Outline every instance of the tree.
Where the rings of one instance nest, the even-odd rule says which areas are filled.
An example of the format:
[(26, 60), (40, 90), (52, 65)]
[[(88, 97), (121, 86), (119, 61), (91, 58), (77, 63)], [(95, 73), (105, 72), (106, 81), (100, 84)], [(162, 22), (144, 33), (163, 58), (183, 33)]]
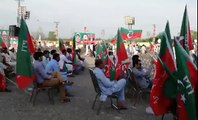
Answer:
[(48, 39), (54, 41), (56, 40), (56, 37), (55, 32), (51, 31), (48, 33)]
[(197, 39), (197, 31), (191, 31), (192, 39), (194, 39), (192, 40)]

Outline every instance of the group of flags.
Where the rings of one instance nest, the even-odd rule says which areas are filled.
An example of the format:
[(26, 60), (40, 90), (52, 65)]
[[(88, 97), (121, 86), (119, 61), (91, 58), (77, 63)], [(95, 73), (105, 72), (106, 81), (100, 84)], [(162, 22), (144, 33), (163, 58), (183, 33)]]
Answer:
[(171, 39), (169, 24), (168, 21), (166, 25), (165, 31), (158, 36), (161, 40), (160, 49), (157, 59), (155, 71), (155, 75), (153, 81), (153, 86), (150, 95), (150, 104), (156, 116), (157, 115), (162, 115), (168, 112), (172, 112), (177, 116), (179, 120), (197, 120), (197, 106), (195, 95), (197, 98), (197, 68), (190, 57), (189, 50), (192, 50), (193, 48), (188, 17), (187, 12), (187, 8), (186, 6), (183, 18), (181, 30), (179, 40), (175, 37), (173, 41)]
[(103, 41), (102, 45), (97, 45), (96, 52), (96, 59), (101, 59), (103, 60), (106, 67), (105, 68), (105, 75), (111, 79), (109, 80), (117, 80), (122, 73), (123, 71), (123, 66), (127, 66), (124, 68), (128, 68), (129, 63), (122, 64), (124, 63), (122, 62), (128, 59), (128, 57), (124, 44), (124, 42), (121, 35), (121, 31), (120, 30), (122, 29), (118, 29), (117, 33), (116, 37), (117, 35), (117, 40), (116, 55), (114, 55), (113, 59), (110, 59), (110, 56), (108, 54), (108, 45), (107, 47)]
[[(161, 42), (159, 54), (157, 58), (155, 73), (155, 76), (153, 80), (153, 85), (150, 96), (150, 104), (153, 110), (156, 115), (162, 115), (170, 111), (171, 111), (172, 105), (176, 107), (179, 120), (197, 120), (197, 112), (196, 101), (195, 97), (197, 94), (197, 69), (191, 59), (188, 51), (193, 49), (192, 41), (190, 31), (190, 27), (187, 12), (187, 8), (185, 8), (180, 35), (180, 39), (178, 40), (175, 38), (172, 42), (170, 32), (169, 23), (167, 22), (166, 26), (165, 31), (159, 35)], [(16, 81), (19, 88), (23, 89), (33, 81), (34, 77), (31, 56), (35, 51), (34, 47), (28, 28), (24, 19), (21, 19), (20, 31), (19, 35), (17, 55), (16, 75)], [(97, 45), (96, 52), (96, 58), (99, 58), (105, 61), (105, 64), (108, 65), (107, 73), (109, 73), (109, 77), (113, 80), (117, 79), (122, 72), (123, 61), (128, 59), (127, 53), (124, 44), (123, 39), (122, 28), (118, 29), (116, 37), (117, 45), (115, 60), (111, 61), (108, 55), (108, 48), (105, 44)], [(75, 54), (75, 35), (73, 38), (73, 62), (76, 63)], [(62, 40), (59, 40), (59, 45), (61, 51), (63, 48)], [(4, 45), (1, 36), (0, 38), (0, 42), (2, 46)], [(125, 64), (127, 69), (129, 64)], [(174, 49), (173, 46), (173, 42), (174, 44)], [(172, 52), (175, 51), (175, 54)]]

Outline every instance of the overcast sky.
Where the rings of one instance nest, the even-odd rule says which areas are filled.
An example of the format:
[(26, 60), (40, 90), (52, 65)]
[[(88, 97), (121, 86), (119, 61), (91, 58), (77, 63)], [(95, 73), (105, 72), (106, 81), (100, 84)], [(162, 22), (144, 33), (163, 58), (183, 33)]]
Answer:
[[(165, 25), (167, 20), (169, 20), (172, 35), (177, 35), (180, 30), (185, 4), (188, 8), (188, 14), (190, 21), (191, 29), (197, 31), (197, 0), (23, 0), (20, 5), (26, 6), (31, 13), (30, 18), (27, 22), (30, 31), (33, 32), (41, 30), (46, 34), (50, 31), (55, 31), (55, 26), (54, 21), (59, 21), (59, 37), (72, 37), (73, 33), (76, 32), (82, 31), (85, 26), (87, 27), (89, 32), (93, 32), (96, 33), (96, 37), (102, 37), (100, 32), (104, 29), (105, 33), (104, 37), (107, 38), (113, 37), (116, 33), (118, 27), (126, 27), (124, 23), (124, 16), (131, 16), (135, 17), (135, 24), (132, 29), (143, 29), (143, 37), (147, 37), (149, 34), (152, 35), (153, 24), (156, 24), (156, 32), (158, 33), (164, 30)], [(12, 25), (17, 23), (17, 8), (18, 4), (16, 0), (0, 0), (0, 28), (8, 29), (8, 25)]]

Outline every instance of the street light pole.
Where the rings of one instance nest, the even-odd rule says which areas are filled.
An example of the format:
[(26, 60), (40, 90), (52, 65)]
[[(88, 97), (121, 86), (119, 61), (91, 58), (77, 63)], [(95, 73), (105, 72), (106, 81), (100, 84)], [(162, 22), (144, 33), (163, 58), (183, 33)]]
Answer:
[(20, 13), (21, 7), (21, 1), (24, 1), (22, 0), (15, 0), (18, 1), (18, 5), (17, 14), (18, 12), (17, 17), (17, 24), (19, 28), (20, 26), (20, 21), (21, 17)]
[(55, 30), (56, 38), (58, 41), (58, 26), (60, 22), (56, 21), (54, 22), (55, 24)]

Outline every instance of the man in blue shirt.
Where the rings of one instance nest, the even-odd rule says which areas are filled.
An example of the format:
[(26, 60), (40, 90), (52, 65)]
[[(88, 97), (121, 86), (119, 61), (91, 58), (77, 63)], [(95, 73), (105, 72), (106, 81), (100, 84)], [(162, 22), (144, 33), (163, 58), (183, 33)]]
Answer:
[[(67, 77), (67, 72), (60, 72), (60, 68), (59, 63), (60, 57), (58, 53), (54, 53), (53, 55), (53, 59), (51, 59), (51, 60), (46, 66), (45, 71), (47, 74), (51, 74), (56, 76), (58, 78), (64, 81), (65, 81), (65, 86), (70, 85), (74, 84), (73, 83), (73, 82), (68, 80)], [(67, 88), (66, 86), (65, 88)]]
[(51, 53), (47, 50), (44, 50), (43, 54), (43, 58), (42, 63), (44, 67), (45, 68), (48, 63), (51, 59), (49, 54)]
[(46, 74), (44, 67), (42, 63), (42, 61), (43, 53), (41, 52), (36, 52), (34, 55), (35, 62), (34, 63), (34, 72), (36, 76), (36, 80), (39, 86), (40, 85), (45, 87), (49, 87), (58, 85), (60, 93), (60, 96), (61, 102), (68, 102), (71, 100), (67, 98), (66, 99), (64, 87), (64, 83), (63, 79), (59, 77), (58, 72), (54, 72), (53, 74)]
[(101, 95), (100, 97), (101, 101), (105, 101), (108, 95), (112, 95), (112, 93), (116, 93), (118, 96), (118, 105), (117, 105), (119, 109), (127, 109), (126, 105), (125, 104), (125, 94), (124, 89), (126, 84), (126, 80), (124, 79), (110, 81), (110, 79), (106, 77), (103, 71), (104, 67), (103, 61), (101, 59), (97, 59), (95, 62), (96, 69), (95, 67), (94, 72), (97, 78), (98, 84), (101, 90)]
[[(133, 66), (132, 70), (135, 76), (137, 81), (141, 88), (150, 88), (152, 87), (152, 83), (149, 79), (149, 76), (152, 71), (152, 65), (150, 65), (147, 69), (143, 68), (141, 64), (141, 60), (138, 59), (133, 61)], [(151, 62), (152, 64), (154, 63), (152, 62)]]

